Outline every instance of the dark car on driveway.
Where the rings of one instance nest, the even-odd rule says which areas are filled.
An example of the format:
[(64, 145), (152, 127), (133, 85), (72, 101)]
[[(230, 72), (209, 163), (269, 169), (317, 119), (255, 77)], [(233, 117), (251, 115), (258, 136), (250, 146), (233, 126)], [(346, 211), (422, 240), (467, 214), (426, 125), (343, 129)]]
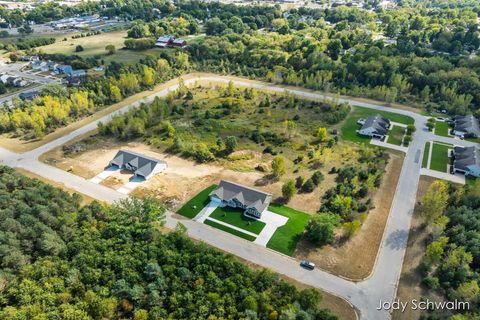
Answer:
[(315, 268), (315, 264), (312, 262), (308, 260), (303, 260), (300, 262), (300, 266), (301, 266), (307, 269), (312, 270)]

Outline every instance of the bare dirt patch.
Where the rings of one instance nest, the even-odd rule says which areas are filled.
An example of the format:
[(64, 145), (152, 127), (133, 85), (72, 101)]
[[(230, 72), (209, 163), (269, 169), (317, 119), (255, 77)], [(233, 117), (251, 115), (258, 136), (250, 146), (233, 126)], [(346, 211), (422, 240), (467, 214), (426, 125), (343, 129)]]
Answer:
[(298, 246), (295, 255), (296, 258), (306, 258), (316, 263), (317, 266), (329, 272), (354, 280), (360, 280), (369, 276), (373, 269), (388, 217), (403, 163), (403, 156), (392, 154), (389, 163), (386, 168), (386, 172), (382, 186), (376, 193), (373, 199), (374, 207), (370, 212), (367, 219), (358, 233), (351, 239), (345, 243), (340, 241), (320, 249), (314, 248), (305, 241), (301, 241)]
[[(418, 202), (422, 199), (431, 183), (437, 179), (431, 177), (421, 176), (417, 196), (417, 204), (415, 207), (408, 240), (407, 248), (403, 263), (402, 271), (397, 292), (397, 298), (407, 303), (413, 299), (421, 300), (423, 298), (429, 298), (436, 301), (440, 301), (443, 299), (435, 294), (433, 290), (429, 290), (421, 285), (422, 277), (418, 271), (420, 265), (424, 255), (426, 248), (427, 239), (429, 236), (428, 230), (423, 225), (423, 220), (421, 217)], [(407, 308), (404, 312), (394, 311), (392, 315), (392, 319), (397, 320), (414, 320), (419, 319), (422, 315), (422, 310), (414, 310)]]

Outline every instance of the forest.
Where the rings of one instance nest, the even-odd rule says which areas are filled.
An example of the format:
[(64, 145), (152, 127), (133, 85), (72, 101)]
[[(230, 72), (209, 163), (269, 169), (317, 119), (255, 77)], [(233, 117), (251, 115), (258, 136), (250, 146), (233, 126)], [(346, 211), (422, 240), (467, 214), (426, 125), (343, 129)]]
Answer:
[(229, 256), (189, 240), (181, 226), (173, 232), (162, 233), (158, 230), (165, 220), (165, 210), (162, 204), (151, 198), (132, 198), (111, 206), (100, 205), (96, 202), (80, 208), (78, 195), (73, 196), (37, 180), (27, 178), (6, 167), (0, 167), (0, 262), (0, 319), (91, 319), (122, 318), (137, 319), (239, 319), (309, 319), (330, 320), (337, 319), (331, 313), (318, 307), (321, 297), (318, 291), (311, 289), (298, 290), (270, 271), (250, 269)]
[[(420, 270), (424, 276), (423, 281), (426, 286), (440, 293), (450, 300), (456, 300), (470, 302), (470, 311), (478, 313), (480, 309), (480, 302), (478, 298), (480, 294), (480, 289), (478, 285), (480, 261), (479, 241), (480, 225), (480, 181), (465, 187), (454, 186), (443, 181), (437, 180), (431, 184), (422, 202), (421, 213), (425, 220), (425, 224), (431, 235)], [(465, 317), (459, 315), (456, 319), (467, 319), (471, 316), (465, 313)]]

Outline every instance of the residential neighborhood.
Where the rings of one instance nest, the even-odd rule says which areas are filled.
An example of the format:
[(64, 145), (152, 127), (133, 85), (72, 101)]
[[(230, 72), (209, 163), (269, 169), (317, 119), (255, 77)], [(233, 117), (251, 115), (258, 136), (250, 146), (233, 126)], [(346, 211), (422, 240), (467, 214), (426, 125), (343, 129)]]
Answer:
[(374, 1), (358, 0), (197, 0), (125, 0), (119, 1), (49, 0), (41, 1), (0, 1), (0, 319), (115, 319), (376, 320), (468, 320), (480, 317), (480, 2), (469, 0)]

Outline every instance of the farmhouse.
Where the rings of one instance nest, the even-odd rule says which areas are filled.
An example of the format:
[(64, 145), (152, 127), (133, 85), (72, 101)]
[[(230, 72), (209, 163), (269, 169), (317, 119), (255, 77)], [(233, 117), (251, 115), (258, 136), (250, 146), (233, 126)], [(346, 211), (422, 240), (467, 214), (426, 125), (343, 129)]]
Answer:
[(182, 48), (186, 46), (187, 46), (187, 42), (185, 40), (178, 38), (173, 41), (172, 45), (178, 47), (182, 47)]
[(130, 151), (124, 150), (120, 150), (110, 162), (109, 166), (116, 166), (119, 168), (128, 170), (133, 172), (135, 176), (143, 177), (146, 180), (152, 176), (160, 172), (164, 171), (167, 167), (167, 163), (163, 161), (159, 160), (140, 154)]
[(232, 182), (224, 180), (221, 180), (218, 188), (211, 192), (209, 196), (212, 201), (220, 201), (223, 206), (229, 206), (229, 207), (245, 209), (244, 214), (256, 218), (261, 218), (262, 213), (268, 208), (272, 198), (271, 194), (267, 193), (251, 188)]
[(174, 42), (175, 39), (176, 38), (170, 35), (166, 35), (158, 38), (156, 44), (154, 45), (161, 48), (165, 48), (169, 46)]
[(456, 116), (454, 119), (454, 127), (453, 134), (462, 138), (467, 137), (474, 137), (472, 138), (480, 137), (480, 127), (478, 119), (471, 115), (465, 116)]
[(472, 175), (470, 176), (480, 177), (480, 149), (473, 146), (471, 147), (465, 147), (467, 148), (459, 147), (455, 147), (453, 151), (454, 160), (453, 165), (453, 171), (462, 173), (466, 175)]
[(361, 135), (368, 136), (374, 138), (383, 139), (387, 134), (391, 124), (389, 120), (385, 118), (378, 114), (370, 117), (363, 122), (361, 129), (357, 132)]

